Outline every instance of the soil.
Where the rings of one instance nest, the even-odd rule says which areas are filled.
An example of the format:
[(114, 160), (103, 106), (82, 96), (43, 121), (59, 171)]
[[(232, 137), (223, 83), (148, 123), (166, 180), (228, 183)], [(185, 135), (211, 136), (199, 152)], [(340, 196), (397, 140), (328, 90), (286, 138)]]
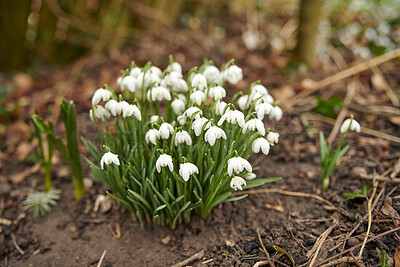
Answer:
[[(17, 89), (13, 100), (23, 97), (29, 103), (8, 118), (9, 127), (1, 144), (0, 199), (0, 266), (97, 266), (105, 251), (101, 266), (169, 266), (180, 262), (203, 250), (204, 256), (187, 264), (193, 266), (252, 266), (268, 258), (261, 247), (265, 247), (275, 266), (292, 266), (291, 257), (297, 266), (304, 266), (312, 260), (306, 255), (316, 243), (321, 245), (314, 267), (329, 261), (338, 266), (337, 258), (353, 260), (352, 255), (357, 256), (369, 225), (363, 218), (367, 213), (368, 196), (347, 201), (341, 194), (360, 190), (362, 184), (372, 182), (359, 179), (350, 174), (354, 167), (363, 167), (368, 175), (381, 174), (394, 167), (400, 155), (398, 142), (351, 132), (345, 142), (351, 145), (350, 158), (331, 176), (331, 187), (326, 191), (321, 191), (319, 179), (319, 150), (316, 132), (323, 130), (327, 136), (332, 128), (324, 119), (310, 119), (309, 115), (315, 115), (306, 102), (297, 109), (288, 112), (282, 121), (270, 126), (281, 133), (280, 143), (272, 148), (270, 155), (252, 157), (251, 162), (261, 168), (256, 172), (258, 177), (283, 177), (280, 181), (262, 186), (265, 191), (253, 191), (242, 201), (220, 205), (204, 219), (193, 217), (190, 223), (180, 225), (174, 230), (156, 225), (146, 225), (142, 228), (132, 220), (130, 215), (114, 202), (107, 213), (94, 212), (93, 208), (97, 195), (106, 193), (107, 187), (95, 181), (81, 201), (75, 202), (71, 180), (62, 163), (55, 162), (53, 185), (62, 191), (60, 200), (51, 213), (43, 217), (34, 218), (22, 208), (22, 201), (30, 188), (43, 189), (42, 174), (22, 155), (22, 143), (29, 147), (29, 127), (24, 123), (35, 109), (48, 118), (57, 118), (57, 104), (62, 97), (75, 100), (79, 115), (78, 120), (88, 121), (87, 111), (90, 106), (90, 98), (95, 89), (105, 82), (113, 86), (120, 69), (129, 65), (131, 59), (136, 59), (139, 65), (150, 59), (158, 66), (165, 66), (170, 53), (175, 52), (175, 58), (183, 63), (184, 69), (201, 64), (203, 57), (210, 57), (217, 65), (236, 57), (238, 65), (242, 66), (247, 82), (258, 79), (283, 101), (304, 88), (300, 84), (302, 77), (282, 72), (281, 65), (288, 62), (287, 54), (267, 56), (264, 50), (247, 53), (238, 36), (224, 40), (208, 38), (208, 33), (180, 32), (175, 40), (172, 33), (161, 40), (144, 38), (122, 53), (115, 53), (109, 58), (89, 56), (68, 67), (58, 68), (43, 68), (28, 88)], [(400, 192), (395, 183), (379, 183), (375, 196), (378, 201), (372, 213), (373, 220), (369, 238), (378, 237), (366, 245), (361, 257), (366, 266), (380, 266), (376, 248), (386, 251), (391, 261), (399, 254), (400, 239), (397, 232), (384, 233), (398, 227), (400, 207)], [(351, 111), (365, 126), (396, 137), (400, 136), (399, 126), (387, 117), (355, 109)], [(381, 104), (391, 105), (384, 92), (369, 88), (370, 71), (357, 76), (359, 82), (366, 86), (360, 89), (357, 105)], [(318, 92), (325, 100), (336, 93), (344, 98), (348, 81), (341, 81), (328, 90)], [(320, 63), (308, 76), (320, 79), (338, 71), (332, 62), (322, 72)], [(85, 136), (94, 135), (93, 126), (80, 123), (80, 133)], [(384, 70), (391, 77), (399, 77), (395, 63)], [(332, 230), (323, 244), (316, 241), (331, 226)], [(228, 95), (232, 95), (239, 89), (246, 89), (247, 84), (239, 84), (239, 88), (230, 90)], [(357, 228), (344, 246), (345, 235)], [(13, 178), (26, 170), (29, 174), (20, 179)], [(91, 174), (85, 165), (85, 175), (90, 178)], [(343, 266), (357, 266), (353, 262)]]

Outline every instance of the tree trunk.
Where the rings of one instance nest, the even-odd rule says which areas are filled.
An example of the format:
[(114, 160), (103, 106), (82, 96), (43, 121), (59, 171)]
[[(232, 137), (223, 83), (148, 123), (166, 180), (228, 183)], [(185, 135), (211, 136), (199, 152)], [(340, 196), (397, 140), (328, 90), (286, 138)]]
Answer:
[(315, 54), (316, 46), (318, 38), (320, 21), (323, 17), (323, 11), (322, 11), (325, 1), (323, 0), (301, 0), (299, 14), (299, 28), (297, 38), (297, 45), (294, 52), (294, 59), (299, 61), (303, 61), (307, 63), (312, 63)]

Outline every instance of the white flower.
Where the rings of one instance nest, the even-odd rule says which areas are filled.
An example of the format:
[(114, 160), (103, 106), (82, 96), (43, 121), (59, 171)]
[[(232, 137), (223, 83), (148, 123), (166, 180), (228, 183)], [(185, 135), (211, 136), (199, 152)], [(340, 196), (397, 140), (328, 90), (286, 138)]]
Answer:
[(277, 121), (281, 120), (283, 115), (283, 112), (280, 107), (276, 106), (271, 110), (271, 112), (269, 114), (269, 119), (275, 119)]
[(199, 171), (196, 165), (191, 163), (182, 163), (184, 164), (180, 164), (179, 174), (183, 179), (186, 183), (189, 179), (189, 176), (195, 173), (199, 174)]
[(228, 81), (229, 83), (236, 84), (241, 80), (243, 79), (242, 69), (235, 65), (231, 65), (229, 68), (224, 71), (223, 72), (223, 76), (224, 80)]
[(264, 86), (260, 84), (257, 84), (252, 87), (252, 94), (255, 93), (259, 93), (261, 95), (265, 96), (269, 94), (268, 91), (265, 86)]
[(179, 115), (177, 118), (177, 120), (180, 125), (184, 125), (186, 122), (186, 116), (184, 115)]
[(168, 65), (167, 70), (167, 71), (171, 72), (175, 72), (182, 73), (182, 68), (181, 64), (177, 62), (173, 62), (172, 64)]
[(237, 174), (244, 171), (246, 168), (247, 172), (252, 172), (252, 168), (250, 164), (246, 159), (239, 157), (233, 157), (228, 160), (228, 175), (231, 176), (233, 175), (233, 171), (234, 172)]
[(247, 185), (245, 180), (243, 178), (236, 176), (234, 177), (233, 177), (230, 183), (230, 187), (236, 191), (239, 189), (239, 190), (243, 190), (242, 185)]
[(226, 140), (227, 138), (225, 132), (220, 128), (216, 126), (211, 126), (207, 131), (205, 134), (205, 138), (204, 140), (210, 144), (212, 146), (214, 146), (216, 139), (222, 138)]
[(280, 137), (279, 133), (269, 132), (267, 136), (267, 139), (271, 146), (273, 146), (278, 143), (279, 139), (279, 135)]
[(247, 173), (243, 175), (246, 180), (252, 180), (256, 178), (256, 174), (255, 174), (251, 172), (250, 172), (248, 173)]
[(166, 88), (161, 86), (158, 86), (153, 88), (147, 92), (147, 98), (148, 100), (157, 101), (161, 101), (164, 99), (165, 99), (170, 102), (171, 98), (170, 92)]
[(252, 151), (255, 153), (259, 153), (260, 151), (261, 150), (263, 154), (268, 155), (269, 153), (270, 147), (270, 143), (265, 139), (261, 137), (255, 140), (252, 145)]
[(258, 119), (254, 118), (256, 119), (251, 119), (247, 121), (244, 128), (243, 129), (243, 134), (247, 132), (247, 130), (253, 131), (256, 129), (263, 137), (265, 134), (265, 127), (263, 122), (261, 121), (263, 120)]
[[(95, 119), (93, 118), (98, 118), (104, 120), (110, 118), (111, 115), (109, 111), (103, 107), (101, 106), (96, 106), (98, 105), (92, 107), (94, 108), (89, 111), (89, 115), (92, 121)], [(93, 115), (93, 111), (94, 109), (94, 113)]]
[(117, 116), (117, 115), (121, 114), (122, 110), (122, 106), (120, 105), (118, 101), (111, 99), (113, 100), (109, 100), (105, 105), (105, 109), (106, 108), (110, 111), (113, 116)]
[(156, 168), (158, 173), (162, 172), (161, 171), (161, 167), (168, 167), (171, 172), (173, 172), (173, 161), (171, 156), (166, 154), (161, 154), (157, 160), (156, 163)]
[(256, 104), (255, 110), (257, 114), (258, 119), (262, 120), (263, 119), (265, 114), (267, 114), (267, 115), (272, 111), (273, 107), (271, 104), (267, 103), (261, 103), (257, 105)]
[(220, 86), (214, 86), (209, 89), (209, 97), (214, 98), (214, 100), (221, 99), (225, 97), (226, 96), (226, 92), (224, 88)]
[(222, 76), (220, 70), (216, 67), (212, 65), (210, 65), (205, 68), (202, 74), (203, 74), (206, 79), (207, 83), (210, 84), (214, 82), (218, 84), (221, 84)]
[(101, 88), (100, 88), (96, 90), (92, 98), (92, 103), (93, 105), (97, 105), (101, 100), (106, 101), (108, 101), (112, 96), (112, 95), (111, 91)]
[(175, 146), (177, 146), (182, 143), (187, 143), (185, 144), (190, 145), (192, 144), (192, 140), (188, 132), (183, 130), (179, 131), (178, 131), (175, 136)]
[(190, 118), (196, 113), (195, 118), (196, 119), (198, 118), (203, 114), (201, 109), (200, 109), (196, 107), (191, 107), (187, 109), (184, 113), (184, 115)]
[(112, 163), (113, 163), (119, 166), (120, 164), (118, 157), (118, 155), (116, 155), (110, 152), (106, 152), (101, 159), (100, 163), (101, 167), (101, 169), (104, 169), (104, 162), (107, 166), (108, 165)]
[(191, 86), (196, 88), (201, 91), (204, 91), (207, 87), (207, 81), (205, 77), (201, 74), (195, 74), (192, 79), (191, 82)]
[(205, 130), (211, 127), (209, 120), (205, 118), (199, 118), (195, 120), (192, 125), (192, 129), (194, 130), (196, 136), (199, 136), (202, 132), (205, 123), (206, 125), (204, 129)]
[(340, 129), (340, 132), (343, 133), (348, 131), (349, 130), (356, 131), (358, 134), (361, 130), (361, 127), (359, 123), (353, 118), (354, 119), (350, 118), (344, 121)]
[(160, 137), (163, 139), (168, 139), (171, 133), (172, 135), (174, 131), (174, 130), (173, 126), (170, 124), (165, 122), (163, 123), (162, 123), (159, 129)]
[(173, 88), (175, 92), (180, 92), (184, 93), (188, 91), (188, 87), (187, 83), (184, 79), (180, 79), (178, 82), (177, 86)]
[(206, 97), (206, 96), (204, 92), (200, 91), (194, 91), (190, 96), (190, 100), (198, 105), (201, 105), (204, 101), (205, 103)]
[[(224, 114), (225, 107), (228, 106), (226, 105), (228, 104), (223, 101), (219, 100), (216, 105), (215, 108), (216, 115), (220, 115)], [(231, 110), (229, 106), (226, 111), (227, 112)]]
[(140, 121), (141, 121), (141, 114), (139, 109), (136, 105), (128, 104), (128, 103), (124, 101), (119, 103), (121, 104), (122, 103), (127, 103), (122, 105), (122, 111), (123, 117), (129, 117), (133, 115), (134, 116)]
[(150, 123), (152, 124), (157, 123), (159, 118), (161, 118), (157, 115), (154, 115), (150, 117)]
[(142, 88), (143, 87), (144, 89), (148, 88), (151, 84), (155, 83), (159, 83), (161, 81), (161, 77), (157, 74), (149, 70), (148, 70), (145, 72), (142, 71), (138, 76), (137, 79), (137, 84), (138, 88)]
[(137, 82), (136, 78), (135, 78), (131, 76), (127, 76), (123, 78), (120, 84), (121, 89), (122, 91), (127, 90), (131, 92), (136, 92)]
[(178, 86), (182, 77), (182, 74), (178, 72), (171, 72), (166, 75), (165, 76), (161, 83), (161, 85), (168, 87), (170, 87), (174, 89), (175, 86)]
[(122, 77), (118, 77), (116, 82), (117, 82), (118, 85), (121, 86)]
[(160, 139), (160, 134), (158, 130), (154, 129), (150, 129), (146, 134), (145, 137), (146, 143), (152, 142), (151, 143), (155, 145), (156, 145), (158, 139)]
[(175, 114), (179, 115), (180, 113), (181, 115), (184, 110), (185, 110), (185, 106), (186, 106), (185, 102), (180, 99), (174, 99), (171, 104), (172, 110), (173, 110)]
[(249, 100), (249, 95), (244, 95), (239, 98), (237, 103), (239, 107), (242, 111), (244, 111), (248, 109), (250, 107), (251, 103)]
[(221, 126), (224, 122), (226, 120), (230, 123), (234, 124), (238, 124), (242, 129), (245, 125), (244, 115), (241, 111), (237, 110), (229, 110), (224, 114), (218, 122), (218, 126)]
[(262, 101), (263, 103), (267, 103), (271, 104), (275, 102), (274, 98), (270, 95), (268, 93), (267, 95), (263, 95), (261, 99), (258, 101)]
[(130, 76), (131, 76), (135, 78), (136, 78), (140, 75), (141, 71), (141, 68), (137, 67), (135, 67), (131, 69), (130, 72)]
[(160, 77), (162, 76), (162, 70), (159, 68), (155, 66), (151, 66), (148, 71), (149, 72), (156, 75)]

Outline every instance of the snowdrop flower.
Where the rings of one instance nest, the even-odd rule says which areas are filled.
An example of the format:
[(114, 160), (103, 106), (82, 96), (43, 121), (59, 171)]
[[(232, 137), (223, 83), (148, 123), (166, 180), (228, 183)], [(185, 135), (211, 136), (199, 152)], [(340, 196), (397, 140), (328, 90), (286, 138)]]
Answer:
[(239, 67), (235, 65), (231, 65), (229, 68), (224, 71), (223, 72), (223, 76), (224, 80), (228, 81), (229, 83), (236, 84), (241, 80), (243, 79), (242, 69)]
[(152, 124), (157, 123), (159, 118), (161, 118), (157, 115), (154, 115), (150, 117), (150, 123)]
[(140, 75), (141, 71), (141, 68), (137, 67), (135, 67), (131, 69), (130, 72), (130, 76), (131, 76), (135, 78), (136, 78)]
[(139, 88), (148, 88), (151, 84), (155, 83), (159, 83), (161, 81), (161, 77), (149, 69), (148, 71), (144, 72), (143, 71), (138, 75), (137, 80), (137, 84)]
[[(101, 106), (96, 106), (98, 105), (92, 107), (94, 108), (89, 111), (89, 115), (92, 121), (94, 121), (94, 118), (98, 118), (104, 120), (110, 118), (111, 115), (109, 111), (103, 107)], [(93, 112), (94, 110), (94, 114)]]
[(215, 100), (224, 98), (226, 96), (226, 92), (224, 88), (220, 86), (214, 86), (209, 89), (209, 96)]
[(265, 127), (263, 122), (261, 121), (263, 120), (258, 119), (254, 118), (256, 119), (251, 119), (247, 121), (242, 131), (244, 135), (248, 130), (253, 131), (256, 129), (263, 137), (265, 134)]
[(213, 82), (218, 83), (216, 84), (221, 84), (221, 80), (222, 78), (220, 70), (216, 67), (212, 65), (208, 65), (204, 70), (202, 74), (203, 74), (206, 79), (207, 83), (210, 84)]
[(278, 141), (279, 137), (279, 133), (269, 132), (267, 136), (267, 139), (271, 146), (273, 146), (278, 143), (279, 139)]
[(275, 119), (277, 121), (281, 120), (283, 115), (283, 112), (280, 107), (276, 106), (271, 110), (271, 112), (269, 114), (269, 119)]
[(180, 125), (184, 125), (186, 122), (186, 116), (184, 115), (179, 115), (177, 118), (177, 120)]
[(253, 93), (258, 93), (259, 93), (259, 94), (264, 96), (269, 94), (268, 91), (265, 86), (264, 86), (260, 84), (257, 84), (253, 86), (251, 90), (253, 95)]
[(261, 99), (259, 100), (262, 101), (263, 103), (267, 103), (271, 104), (275, 102), (274, 98), (270, 95), (268, 93), (267, 95), (263, 95)]
[(111, 91), (101, 88), (100, 88), (96, 90), (92, 98), (92, 103), (93, 105), (97, 105), (101, 100), (106, 101), (108, 101), (112, 96), (112, 95)]
[(258, 119), (263, 120), (265, 114), (267, 114), (267, 115), (273, 110), (273, 106), (271, 104), (267, 103), (261, 103), (257, 105), (256, 104), (255, 110), (257, 114)]
[(359, 123), (354, 119), (353, 118), (349, 118), (344, 121), (340, 129), (340, 132), (343, 133), (348, 131), (349, 130), (354, 131), (358, 133), (361, 131), (361, 127)]
[(122, 105), (122, 111), (123, 117), (129, 117), (133, 115), (134, 116), (140, 121), (141, 121), (141, 114), (139, 109), (136, 105), (128, 104), (128, 103), (124, 101), (119, 103), (121, 104), (122, 103), (127, 103)]
[(174, 130), (173, 126), (170, 124), (165, 122), (163, 123), (162, 123), (159, 129), (160, 137), (163, 139), (168, 139), (171, 133), (172, 135), (174, 131)]
[(180, 164), (179, 174), (183, 179), (186, 183), (189, 179), (189, 176), (195, 173), (199, 174), (199, 171), (196, 165), (191, 163), (182, 163), (184, 164)]
[(200, 91), (194, 91), (190, 96), (190, 100), (198, 105), (201, 105), (202, 102), (205, 102), (206, 98), (206, 96), (204, 92)]
[(268, 155), (269, 153), (270, 148), (270, 144), (269, 141), (261, 137), (255, 140), (252, 145), (252, 151), (255, 153), (259, 153), (260, 151), (261, 150), (263, 154)]
[(171, 104), (172, 110), (173, 110), (175, 114), (180, 115), (178, 114), (182, 114), (182, 113), (185, 109), (186, 104), (180, 99), (174, 99)]
[(173, 62), (172, 64), (168, 65), (167, 69), (166, 70), (170, 72), (175, 72), (182, 73), (182, 68), (181, 64), (177, 62)]
[(247, 172), (252, 172), (252, 168), (250, 164), (247, 160), (243, 158), (238, 156), (239, 157), (233, 157), (228, 160), (228, 175), (231, 176), (233, 175), (233, 171), (234, 172), (237, 174), (244, 171), (246, 168)]
[(174, 90), (175, 91), (184, 93), (188, 91), (188, 87), (187, 83), (184, 79), (180, 79), (178, 82), (177, 86), (173, 88)]
[(204, 130), (210, 128), (210, 122), (205, 118), (199, 118), (195, 120), (192, 125), (192, 129), (194, 130), (196, 136), (199, 136), (202, 132), (205, 123), (206, 125)]
[(243, 175), (246, 180), (252, 180), (256, 178), (256, 174), (255, 174), (251, 172), (249, 173), (247, 173)]
[(207, 81), (205, 77), (201, 74), (195, 74), (192, 79), (191, 82), (191, 86), (196, 88), (201, 91), (204, 91), (207, 87)]
[(118, 77), (116, 82), (117, 82), (118, 85), (121, 86), (121, 82), (123, 78), (122, 77)]
[(127, 90), (131, 92), (135, 92), (136, 91), (137, 83), (137, 79), (131, 76), (127, 76), (123, 78), (120, 85), (122, 91)]
[(187, 143), (185, 144), (190, 145), (192, 144), (192, 140), (188, 132), (183, 130), (179, 131), (178, 131), (175, 136), (175, 146), (177, 146), (182, 143)]
[(239, 189), (239, 190), (243, 190), (242, 185), (247, 185), (245, 180), (243, 178), (236, 176), (234, 177), (233, 177), (230, 183), (230, 187), (236, 191)]
[(238, 124), (242, 129), (245, 125), (244, 115), (241, 111), (237, 110), (230, 110), (225, 113), (218, 122), (218, 126), (221, 126), (224, 122), (226, 120), (230, 123), (234, 124)]
[(249, 100), (249, 95), (244, 95), (239, 98), (237, 103), (240, 109), (243, 111), (247, 110), (250, 106), (251, 104)]
[[(227, 105), (228, 104), (223, 101), (218, 101), (216, 105), (216, 110), (215, 108), (216, 115), (223, 115), (224, 113), (225, 108)], [(226, 111), (227, 112), (231, 110), (229, 106)]]
[(263, 102), (262, 101), (263, 95), (259, 94), (261, 93), (256, 92), (252, 92), (250, 95), (250, 101), (253, 103), (259, 104), (260, 103), (265, 103)]
[(225, 132), (220, 128), (216, 126), (211, 126), (207, 131), (205, 134), (205, 141), (209, 143), (212, 146), (214, 146), (216, 139), (222, 138), (226, 140), (227, 138)]
[(100, 163), (101, 167), (101, 169), (104, 169), (104, 162), (107, 166), (108, 165), (112, 163), (113, 163), (118, 166), (120, 165), (119, 158), (118, 160), (118, 155), (117, 155), (110, 152), (106, 152), (101, 159)]
[(157, 140), (160, 139), (160, 134), (158, 130), (154, 129), (150, 129), (146, 134), (145, 137), (146, 143), (150, 143), (149, 142), (153, 144), (154, 145), (158, 144), (157, 143)]
[(159, 68), (155, 66), (151, 66), (148, 71), (149, 72), (156, 75), (160, 77), (162, 76), (162, 70)]
[(161, 167), (168, 167), (171, 172), (173, 172), (173, 161), (171, 156), (166, 154), (161, 154), (157, 160), (156, 163), (156, 168), (158, 173), (162, 172), (161, 171)]
[(113, 100), (109, 100), (105, 105), (105, 109), (106, 108), (110, 111), (113, 116), (117, 116), (117, 115), (121, 114), (122, 110), (122, 106), (120, 105), (118, 101), (111, 99)]
[(195, 118), (195, 119), (200, 118), (201, 115), (203, 114), (201, 109), (200, 109), (196, 107), (191, 107), (187, 109), (184, 113), (184, 115), (190, 118), (196, 113)]
[(161, 101), (164, 99), (165, 99), (170, 102), (171, 98), (170, 92), (166, 88), (161, 86), (158, 86), (153, 88), (147, 92), (147, 98), (148, 100), (157, 101)]
[(168, 87), (175, 88), (173, 87), (179, 84), (181, 79), (182, 79), (182, 74), (178, 72), (171, 72), (166, 75), (165, 76), (161, 83), (161, 85)]

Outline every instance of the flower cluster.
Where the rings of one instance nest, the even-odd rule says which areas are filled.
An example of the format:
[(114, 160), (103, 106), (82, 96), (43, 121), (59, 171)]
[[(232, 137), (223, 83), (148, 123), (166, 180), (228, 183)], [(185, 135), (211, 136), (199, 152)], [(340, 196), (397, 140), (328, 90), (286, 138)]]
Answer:
[(258, 82), (252, 84), (247, 95), (236, 93), (229, 104), (223, 100), (227, 95), (226, 87), (228, 83), (234, 85), (243, 79), (242, 69), (235, 65), (230, 61), (218, 69), (211, 61), (207, 61), (200, 67), (192, 68), (184, 80), (181, 65), (171, 58), (170, 63), (164, 71), (148, 63), (140, 69), (133, 62), (129, 70), (125, 70), (117, 82), (120, 88), (119, 95), (107, 85), (97, 90), (93, 95), (90, 116), (97, 126), (101, 119), (108, 125), (110, 121), (114, 121), (116, 133), (112, 134), (109, 130), (104, 134), (98, 133), (101, 142), (106, 151), (102, 151), (87, 140), (84, 140), (95, 161), (88, 160), (95, 177), (109, 185), (112, 191), (112, 196), (120, 201), (140, 221), (145, 220), (168, 224), (173, 227), (181, 220), (189, 220), (191, 212), (197, 212), (203, 217), (211, 211), (213, 207), (223, 202), (237, 200), (245, 196), (230, 197), (232, 190), (241, 190), (277, 180), (264, 178), (255, 179), (252, 166), (247, 160), (252, 152), (268, 155), (272, 146), (278, 143), (279, 135), (265, 126), (264, 118), (281, 120), (283, 111), (278, 107), (266, 88)]

